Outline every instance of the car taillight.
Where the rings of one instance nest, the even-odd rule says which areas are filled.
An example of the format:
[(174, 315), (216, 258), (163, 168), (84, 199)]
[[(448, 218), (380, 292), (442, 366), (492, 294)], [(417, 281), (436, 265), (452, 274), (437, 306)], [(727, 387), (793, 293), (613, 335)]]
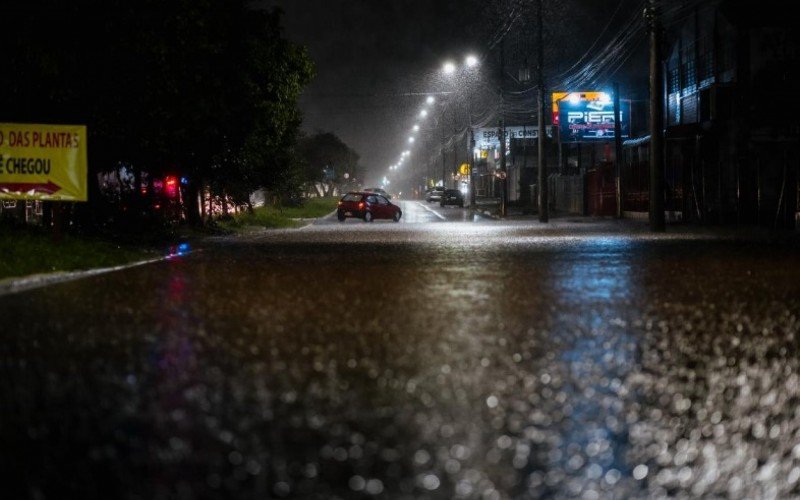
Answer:
[(360, 202), (358, 206), (359, 206), (359, 209), (363, 209), (365, 205), (365, 203), (364, 202)]

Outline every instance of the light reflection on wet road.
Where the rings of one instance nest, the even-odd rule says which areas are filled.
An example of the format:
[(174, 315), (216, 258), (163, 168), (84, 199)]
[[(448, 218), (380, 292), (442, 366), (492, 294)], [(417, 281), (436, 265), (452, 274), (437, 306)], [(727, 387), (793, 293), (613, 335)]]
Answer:
[[(795, 409), (800, 398), (800, 366), (797, 346), (800, 273), (797, 245), (599, 232), (585, 224), (538, 226), (492, 222), (465, 223), (433, 222), (425, 207), (403, 208), (409, 223), (323, 223), (302, 229), (220, 242), (205, 251), (156, 264), (5, 296), (0, 306), (3, 322), (0, 432), (2, 468), (17, 477), (21, 496), (105, 495), (110, 497), (479, 498), (710, 496), (750, 497), (797, 496), (800, 477), (800, 424)], [(457, 218), (467, 211), (445, 212)]]

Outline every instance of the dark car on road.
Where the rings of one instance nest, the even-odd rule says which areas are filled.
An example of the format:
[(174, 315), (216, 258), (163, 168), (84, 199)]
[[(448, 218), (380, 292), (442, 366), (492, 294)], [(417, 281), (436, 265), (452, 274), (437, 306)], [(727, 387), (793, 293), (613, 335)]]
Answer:
[(445, 188), (441, 186), (437, 186), (428, 189), (425, 194), (425, 201), (429, 202), (440, 202), (442, 198), (442, 194), (445, 192)]
[(349, 192), (342, 197), (338, 203), (337, 210), (337, 219), (342, 222), (349, 218), (360, 218), (367, 222), (371, 222), (375, 219), (391, 219), (398, 223), (402, 215), (400, 207), (390, 202), (387, 197), (371, 192)]
[(463, 208), (464, 204), (464, 198), (463, 194), (460, 190), (456, 189), (446, 189), (441, 196), (440, 202), (440, 206), (443, 207), (447, 205), (456, 205)]

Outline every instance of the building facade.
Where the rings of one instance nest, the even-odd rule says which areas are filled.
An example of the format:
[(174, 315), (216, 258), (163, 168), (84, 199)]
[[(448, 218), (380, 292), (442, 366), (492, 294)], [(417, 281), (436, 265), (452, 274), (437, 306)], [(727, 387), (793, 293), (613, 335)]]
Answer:
[[(798, 32), (789, 16), (780, 16), (786, 5), (769, 0), (754, 6), (734, 1), (715, 1), (698, 5), (689, 16), (683, 15), (678, 19), (666, 19), (665, 86), (666, 208), (682, 214), (683, 219), (714, 223), (738, 223), (795, 228), (798, 210), (798, 140), (800, 136), (800, 106), (794, 94), (800, 89), (798, 54)], [(644, 191), (636, 184), (637, 172), (628, 167), (636, 164), (642, 167), (641, 154), (644, 144), (631, 142), (626, 149), (628, 176), (626, 205), (636, 205), (635, 195)]]

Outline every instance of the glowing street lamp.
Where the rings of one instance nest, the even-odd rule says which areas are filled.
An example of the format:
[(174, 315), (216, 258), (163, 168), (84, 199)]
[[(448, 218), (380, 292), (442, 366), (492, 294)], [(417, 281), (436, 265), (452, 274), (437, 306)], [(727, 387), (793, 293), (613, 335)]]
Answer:
[(472, 55), (468, 55), (465, 59), (465, 63), (467, 67), (471, 68), (476, 66), (478, 64), (478, 60), (476, 56)]
[(417, 126), (416, 123), (413, 127), (413, 131), (415, 132), (419, 131), (420, 128), (418, 124)]
[(415, 142), (415, 138), (413, 137), (409, 137), (408, 140), (409, 143), (413, 143)]
[(428, 96), (426, 100), (426, 103), (429, 104), (429, 105), (434, 103), (435, 102), (435, 98), (432, 96)]
[(428, 114), (427, 110), (423, 109), (420, 113), (420, 117), (425, 118)]
[(456, 66), (453, 62), (449, 61), (443, 64), (443, 72), (446, 74), (450, 74), (454, 73), (456, 69)]

